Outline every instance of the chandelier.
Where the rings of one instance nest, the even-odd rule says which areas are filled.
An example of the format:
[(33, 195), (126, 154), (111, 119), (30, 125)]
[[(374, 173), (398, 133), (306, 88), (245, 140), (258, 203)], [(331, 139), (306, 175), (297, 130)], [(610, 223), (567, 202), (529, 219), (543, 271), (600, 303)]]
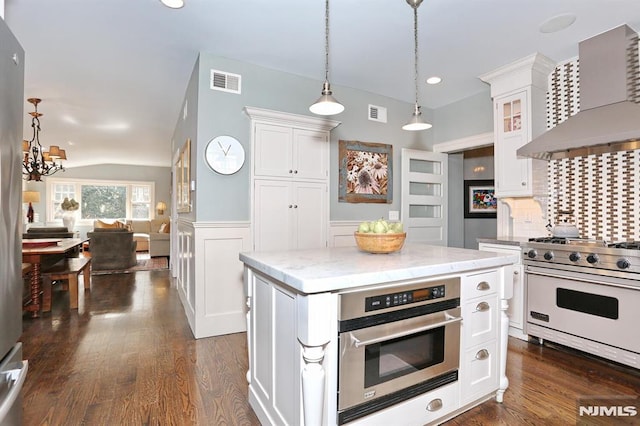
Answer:
[(39, 113), (37, 109), (38, 105), (42, 100), (38, 98), (30, 98), (26, 100), (34, 106), (35, 110), (29, 113), (32, 118), (33, 138), (29, 141), (23, 139), (22, 146), (22, 150), (24, 154), (23, 167), (23, 175), (25, 180), (30, 181), (41, 181), (41, 176), (49, 176), (61, 170), (65, 170), (61, 163), (62, 160), (66, 160), (66, 151), (54, 145), (50, 146), (49, 151), (45, 151), (39, 140), (40, 126), (40, 122), (39, 118), (44, 114)]

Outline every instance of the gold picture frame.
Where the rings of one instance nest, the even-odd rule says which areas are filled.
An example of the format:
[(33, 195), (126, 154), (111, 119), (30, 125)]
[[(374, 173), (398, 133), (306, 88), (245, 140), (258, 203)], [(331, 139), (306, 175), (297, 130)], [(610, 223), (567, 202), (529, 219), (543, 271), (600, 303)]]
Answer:
[(176, 172), (175, 176), (176, 180), (175, 184), (177, 193), (176, 192), (177, 212), (180, 213), (187, 213), (191, 211), (190, 173), (191, 145), (190, 139), (188, 137), (181, 149), (176, 164)]

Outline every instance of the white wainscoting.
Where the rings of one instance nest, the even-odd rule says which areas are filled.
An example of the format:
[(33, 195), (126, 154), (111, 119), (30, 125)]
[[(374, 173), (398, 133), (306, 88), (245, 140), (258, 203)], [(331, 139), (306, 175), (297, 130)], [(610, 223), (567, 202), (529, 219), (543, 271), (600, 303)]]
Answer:
[(333, 221), (329, 224), (328, 247), (343, 247), (356, 246), (354, 235), (354, 232), (357, 231), (359, 224), (363, 221)]
[[(179, 226), (178, 290), (194, 337), (201, 338), (246, 331), (246, 315), (245, 293), (243, 283), (243, 265), (239, 258), (239, 252), (252, 250), (250, 224), (246, 222), (196, 222)], [(183, 238), (182, 226), (185, 230)]]

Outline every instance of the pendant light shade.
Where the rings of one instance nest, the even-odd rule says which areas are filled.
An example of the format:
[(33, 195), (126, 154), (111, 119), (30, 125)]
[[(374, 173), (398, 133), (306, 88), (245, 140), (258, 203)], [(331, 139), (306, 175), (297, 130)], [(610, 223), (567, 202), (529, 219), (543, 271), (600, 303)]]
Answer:
[(322, 92), (321, 96), (314, 104), (309, 107), (309, 110), (313, 113), (319, 115), (334, 115), (340, 113), (344, 111), (344, 106), (337, 101), (332, 95), (329, 82), (325, 81)]
[(328, 78), (329, 66), (329, 0), (326, 0), (325, 9), (325, 79), (320, 98), (308, 108), (313, 113), (319, 115), (334, 115), (344, 111), (344, 106), (337, 101), (332, 95)]
[(420, 108), (416, 103), (414, 111), (410, 119), (402, 128), (403, 130), (414, 131), (426, 130), (432, 127), (432, 125), (422, 120)]
[(403, 130), (414, 131), (426, 130), (432, 127), (432, 125), (425, 122), (422, 118), (419, 104), (418, 103), (418, 31), (417, 10), (423, 0), (405, 0), (412, 8), (414, 12), (414, 76), (415, 98), (414, 110), (410, 119), (402, 128)]

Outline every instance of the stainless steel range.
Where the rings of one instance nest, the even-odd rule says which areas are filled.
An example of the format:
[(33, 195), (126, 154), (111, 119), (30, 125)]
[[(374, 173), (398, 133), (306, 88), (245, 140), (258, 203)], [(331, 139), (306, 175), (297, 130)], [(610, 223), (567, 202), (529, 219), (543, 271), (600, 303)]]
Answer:
[(531, 336), (539, 338), (541, 342), (545, 339), (636, 368), (640, 368), (640, 340), (637, 329), (640, 324), (640, 242), (607, 243), (603, 241), (564, 238), (545, 237), (533, 239), (523, 246), (523, 262), (525, 266), (525, 280), (527, 317), (526, 332)]

